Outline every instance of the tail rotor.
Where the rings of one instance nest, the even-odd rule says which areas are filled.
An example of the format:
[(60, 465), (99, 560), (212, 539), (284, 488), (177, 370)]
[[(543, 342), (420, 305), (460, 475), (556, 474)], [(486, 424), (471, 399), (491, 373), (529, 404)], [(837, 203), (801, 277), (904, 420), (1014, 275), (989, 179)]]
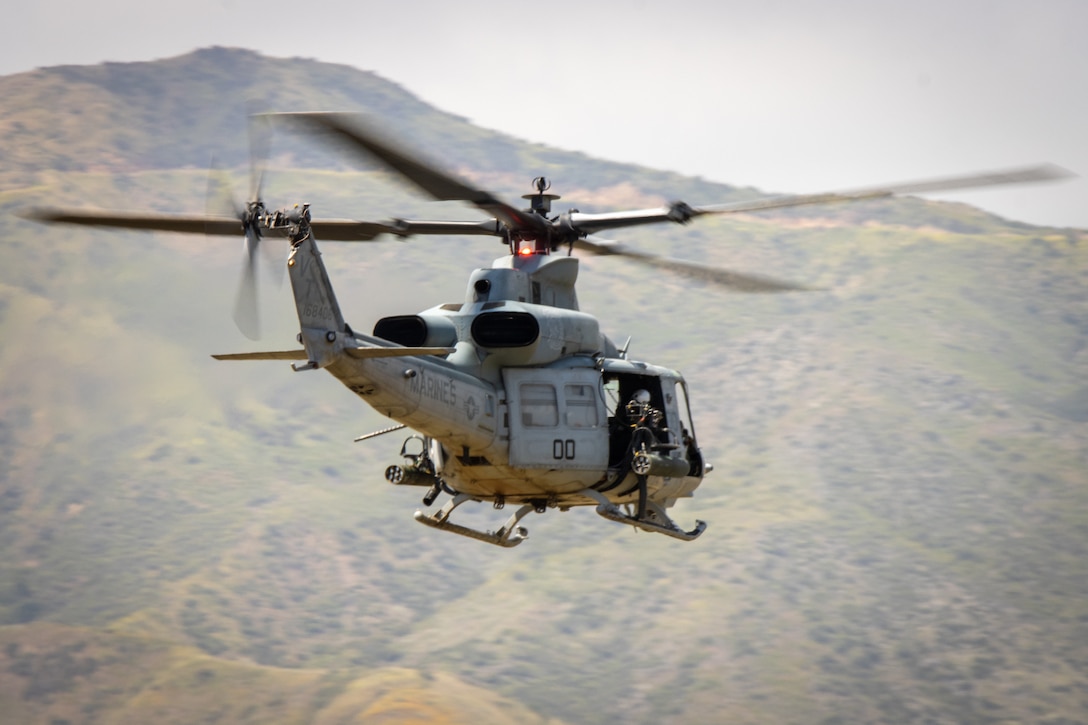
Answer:
[(228, 213), (240, 221), (244, 237), (242, 273), (238, 285), (232, 317), (239, 330), (247, 337), (254, 340), (260, 339), (261, 332), (259, 307), (257, 261), (258, 253), (266, 260), (270, 278), (283, 282), (283, 258), (287, 255), (284, 245), (277, 239), (265, 240), (262, 231), (267, 211), (262, 198), (262, 190), (269, 151), (271, 130), (266, 119), (258, 115), (251, 115), (249, 125), (250, 191), (248, 200), (243, 204), (237, 202), (230, 183), (223, 173), (214, 170), (210, 176), (207, 206), (209, 217), (224, 213), (229, 208)]

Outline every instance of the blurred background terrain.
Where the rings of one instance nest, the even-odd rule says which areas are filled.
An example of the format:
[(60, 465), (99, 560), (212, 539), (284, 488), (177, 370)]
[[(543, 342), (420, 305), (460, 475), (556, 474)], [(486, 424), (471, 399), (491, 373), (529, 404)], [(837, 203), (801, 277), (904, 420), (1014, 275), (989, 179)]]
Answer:
[[(677, 199), (703, 205), (755, 197), (759, 192), (519, 141), (435, 109), (388, 80), (344, 66), (215, 47), (156, 62), (57, 67), (0, 77), (0, 210), (5, 224), (0, 275), (0, 712), (11, 722), (565, 722), (1085, 722), (1088, 698), (1088, 233), (1016, 223), (962, 204), (903, 199), (710, 220), (623, 233), (622, 241), (647, 251), (795, 280), (827, 291), (771, 296), (738, 296), (607, 258), (583, 261), (578, 297), (615, 340), (633, 336), (632, 357), (680, 369), (688, 379), (699, 440), (716, 469), (674, 515), (682, 525), (704, 518), (711, 528), (693, 544), (637, 533), (580, 510), (525, 519), (531, 539), (510, 552), (423, 528), (411, 520), (417, 493), (385, 484), (382, 469), (398, 460), (399, 435), (353, 444), (350, 439), (388, 424), (327, 375), (291, 372), (286, 363), (216, 363), (209, 354), (289, 346), (298, 328), (287, 289), (265, 288), (265, 341), (244, 341), (230, 320), (242, 241), (39, 226), (14, 214), (44, 204), (198, 212), (205, 209), (210, 164), (229, 170), (240, 198), (248, 185), (247, 115), (252, 109), (370, 112), (398, 137), (482, 187), (514, 201), (543, 173), (566, 203), (587, 212), (645, 207)], [(505, 252), (493, 239), (425, 239), (321, 247), (347, 320), (361, 331), (381, 317), (461, 300), (469, 272)], [(478, 218), (470, 208), (426, 201), (387, 173), (341, 158), (307, 138), (281, 132), (274, 140), (264, 198), (272, 206), (309, 201), (316, 216)]]

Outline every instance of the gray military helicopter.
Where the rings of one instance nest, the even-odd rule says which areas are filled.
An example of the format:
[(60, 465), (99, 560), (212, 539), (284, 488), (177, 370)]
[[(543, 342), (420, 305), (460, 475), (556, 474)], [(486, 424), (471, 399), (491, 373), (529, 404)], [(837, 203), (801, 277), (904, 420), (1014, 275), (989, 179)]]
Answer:
[[(689, 391), (680, 372), (632, 359), (600, 330), (596, 317), (579, 310), (575, 287), (579, 261), (570, 252), (622, 256), (658, 269), (702, 279), (742, 292), (805, 291), (805, 286), (647, 254), (593, 237), (601, 231), (662, 222), (687, 223), (703, 215), (739, 213), (961, 188), (1056, 179), (1070, 175), (1053, 165), (836, 193), (773, 197), (747, 202), (695, 208), (679, 201), (657, 209), (590, 214), (574, 210), (552, 215), (548, 181), (538, 177), (525, 209), (517, 208), (409, 153), (357, 116), (333, 113), (271, 114), (303, 126), (396, 171), (436, 199), (466, 201), (490, 216), (478, 222), (394, 220), (379, 222), (313, 219), (307, 204), (270, 211), (260, 198), (260, 176), (256, 174), (251, 200), (233, 216), (154, 215), (108, 211), (33, 209), (24, 215), (37, 221), (219, 235), (244, 234), (247, 259), (234, 319), (245, 334), (256, 338), (255, 254), (265, 234), (283, 235), (291, 244), (287, 264), (299, 321), (298, 349), (214, 356), (218, 360), (285, 360), (297, 371), (326, 369), (362, 400), (398, 424), (356, 439), (361, 440), (407, 428), (417, 431), (401, 445), (402, 463), (388, 467), (384, 477), (393, 484), (424, 487), (423, 505), (430, 507), (442, 492), (451, 498), (435, 512), (414, 514), (422, 524), (504, 547), (519, 545), (529, 534), (519, 523), (528, 513), (590, 505), (606, 519), (687, 541), (697, 538), (707, 526), (702, 520), (686, 531), (665, 513), (678, 499), (691, 497), (712, 468), (700, 452), (688, 403)], [(371, 335), (357, 332), (344, 320), (315, 240), (368, 242), (383, 236), (398, 238), (432, 234), (493, 236), (507, 245), (509, 253), (471, 274), (463, 301), (378, 320)], [(469, 501), (519, 506), (496, 531), (482, 531), (450, 521), (454, 510)]]

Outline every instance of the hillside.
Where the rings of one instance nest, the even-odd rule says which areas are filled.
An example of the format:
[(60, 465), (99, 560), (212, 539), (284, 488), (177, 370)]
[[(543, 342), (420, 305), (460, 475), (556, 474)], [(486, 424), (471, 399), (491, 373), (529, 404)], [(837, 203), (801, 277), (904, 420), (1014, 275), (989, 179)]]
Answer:
[[(426, 153), (512, 200), (541, 172), (553, 177), (567, 202), (584, 210), (630, 208), (675, 198), (706, 204), (758, 193), (523, 143), (444, 114), (376, 75), (312, 61), (267, 59), (246, 51), (211, 49), (154, 63), (52, 68), (0, 79), (0, 209), (7, 223), (0, 291), (0, 711), (21, 722), (383, 722), (738, 722), (1084, 722), (1088, 696), (1088, 234), (1011, 223), (966, 206), (909, 199), (718, 220), (624, 233), (631, 246), (808, 283), (828, 291), (763, 297), (732, 295), (602, 257), (583, 262), (578, 297), (614, 339), (633, 335), (632, 355), (682, 370), (688, 379), (700, 442), (717, 469), (675, 517), (710, 521), (708, 532), (691, 545), (630, 531), (582, 510), (527, 518), (531, 540), (509, 552), (426, 529), (411, 520), (418, 495), (386, 485), (381, 470), (397, 459), (401, 436), (350, 442), (386, 424), (324, 374), (291, 372), (284, 363), (216, 363), (208, 354), (289, 345), (298, 327), (285, 292), (267, 289), (265, 342), (245, 342), (229, 320), (241, 242), (38, 226), (12, 214), (27, 205), (52, 204), (201, 211), (212, 157), (244, 187), (247, 102), (278, 110), (358, 110), (371, 113)], [(448, 240), (322, 247), (349, 323), (365, 330), (380, 316), (462, 299), (467, 273), (503, 252), (494, 241)], [(346, 163), (304, 138), (280, 135), (274, 143), (265, 197), (274, 205), (306, 199), (324, 214), (365, 218), (474, 212), (424, 201), (382, 172)], [(492, 526), (489, 508), (472, 519)]]

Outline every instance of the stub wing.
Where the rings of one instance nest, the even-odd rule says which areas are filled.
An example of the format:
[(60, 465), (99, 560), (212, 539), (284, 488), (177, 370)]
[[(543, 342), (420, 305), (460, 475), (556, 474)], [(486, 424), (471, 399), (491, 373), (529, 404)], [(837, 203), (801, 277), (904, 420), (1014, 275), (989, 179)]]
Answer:
[(431, 355), (447, 355), (454, 352), (456, 348), (446, 347), (358, 347), (354, 348), (345, 348), (344, 352), (351, 357), (358, 359), (385, 357), (397, 357)]
[[(386, 357), (407, 357), (425, 355), (446, 355), (453, 352), (455, 348), (443, 347), (356, 347), (343, 349), (345, 353), (352, 358), (359, 359)], [(303, 349), (296, 350), (256, 352), (212, 355), (213, 359), (222, 360), (297, 360), (304, 361), (309, 359), (307, 352)]]

